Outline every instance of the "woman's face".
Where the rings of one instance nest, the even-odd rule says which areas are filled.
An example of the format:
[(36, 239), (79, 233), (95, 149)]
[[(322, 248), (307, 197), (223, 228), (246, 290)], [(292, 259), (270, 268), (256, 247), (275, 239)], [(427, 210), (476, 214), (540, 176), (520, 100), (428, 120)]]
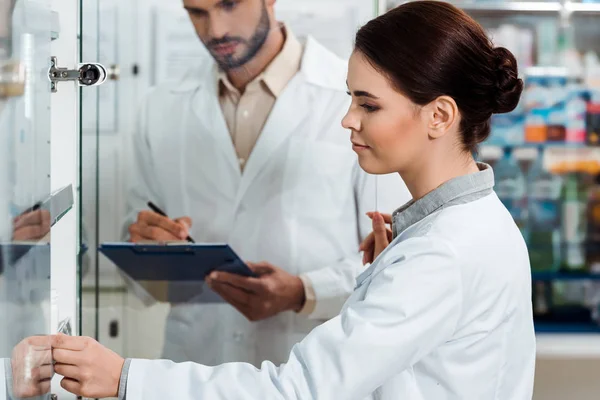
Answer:
[(384, 174), (403, 171), (409, 166), (418, 164), (417, 159), (423, 156), (429, 142), (426, 118), (422, 109), (396, 90), (390, 83), (387, 78), (375, 69), (371, 65), (361, 53), (355, 51), (350, 59), (347, 82), (349, 93), (352, 97), (352, 103), (342, 122), (343, 127), (350, 130), (353, 149), (358, 155), (361, 168), (370, 174)]

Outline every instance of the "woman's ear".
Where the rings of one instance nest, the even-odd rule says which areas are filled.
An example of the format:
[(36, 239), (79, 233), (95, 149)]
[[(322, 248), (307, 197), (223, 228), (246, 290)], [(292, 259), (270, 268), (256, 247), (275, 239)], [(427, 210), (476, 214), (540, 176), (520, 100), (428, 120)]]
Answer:
[(429, 132), (429, 136), (434, 139), (441, 138), (450, 131), (458, 120), (458, 108), (454, 99), (448, 96), (440, 96), (428, 105), (429, 121), (428, 126)]

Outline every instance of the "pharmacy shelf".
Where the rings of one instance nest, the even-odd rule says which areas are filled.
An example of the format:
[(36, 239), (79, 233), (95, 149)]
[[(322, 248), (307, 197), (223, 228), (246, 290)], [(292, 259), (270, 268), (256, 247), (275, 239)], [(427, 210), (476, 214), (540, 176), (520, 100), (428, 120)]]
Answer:
[(574, 149), (593, 148), (596, 146), (591, 146), (585, 143), (579, 143), (575, 142), (571, 143), (567, 142), (546, 142), (542, 143), (531, 143), (509, 144), (488, 144), (482, 145), (482, 147), (493, 148), (539, 148), (543, 148)]
[(565, 358), (588, 359), (592, 358), (595, 359), (600, 359), (600, 329), (594, 332), (584, 333), (536, 333), (537, 349), (537, 354), (538, 358), (565, 359)]
[(565, 6), (566, 9), (574, 14), (581, 14), (600, 15), (600, 3), (567, 3)]
[(596, 273), (575, 273), (553, 272), (532, 272), (532, 280), (537, 281), (553, 281), (558, 280), (562, 281), (585, 280), (589, 280), (600, 281), (600, 274)]
[(537, 335), (559, 335), (564, 337), (570, 335), (585, 335), (596, 334), (600, 335), (600, 325), (591, 322), (583, 323), (582, 322), (578, 323), (564, 322), (560, 323), (542, 322), (535, 322), (535, 328)]
[(496, 160), (502, 157), (504, 147), (514, 149), (513, 155), (520, 160), (535, 160), (538, 156), (538, 147), (552, 151), (552, 159), (553, 163), (564, 161), (567, 162), (573, 161), (574, 157), (579, 160), (600, 160), (600, 147), (589, 146), (583, 143), (526, 143), (515, 145), (504, 145), (484, 144), (479, 147), (479, 157), (484, 160)]
[(600, 15), (600, 4), (596, 3), (580, 3), (568, 2), (563, 6), (558, 2), (541, 2), (525, 1), (521, 2), (501, 1), (496, 2), (482, 2), (484, 3), (468, 2), (463, 4), (457, 3), (457, 6), (470, 13), (485, 14), (500, 14), (523, 13), (543, 14), (546, 13), (558, 13), (562, 11), (573, 14), (592, 15), (596, 14)]

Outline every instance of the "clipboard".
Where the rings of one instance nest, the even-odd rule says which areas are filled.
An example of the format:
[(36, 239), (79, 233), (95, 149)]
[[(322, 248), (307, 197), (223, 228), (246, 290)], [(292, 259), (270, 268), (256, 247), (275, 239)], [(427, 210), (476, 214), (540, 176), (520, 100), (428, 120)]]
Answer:
[[(20, 211), (18, 215), (22, 215), (40, 210), (48, 211), (50, 219), (49, 224), (51, 228), (65, 215), (72, 209), (73, 203), (73, 192), (72, 185), (69, 184), (47, 195), (43, 201), (39, 201), (29, 208)], [(4, 242), (0, 243), (0, 275), (6, 266), (15, 264), (22, 258), (32, 249), (36, 249), (44, 251), (50, 249), (50, 242), (41, 240)], [(35, 256), (38, 257), (43, 253), (36, 253)], [(46, 256), (45, 252), (42, 257)]]
[(38, 259), (37, 266), (48, 266), (48, 275), (49, 277), (50, 255), (50, 243), (40, 242), (4, 242), (0, 244), (0, 274), (4, 273), (5, 268), (13, 267), (17, 266), (19, 261), (27, 255), (31, 259)]
[(203, 281), (207, 275), (216, 270), (246, 276), (256, 276), (250, 269), (227, 244), (203, 244), (199, 243), (171, 244), (157, 243), (147, 244), (125, 243), (104, 243), (97, 249), (114, 263), (120, 269), (133, 279), (137, 281)]

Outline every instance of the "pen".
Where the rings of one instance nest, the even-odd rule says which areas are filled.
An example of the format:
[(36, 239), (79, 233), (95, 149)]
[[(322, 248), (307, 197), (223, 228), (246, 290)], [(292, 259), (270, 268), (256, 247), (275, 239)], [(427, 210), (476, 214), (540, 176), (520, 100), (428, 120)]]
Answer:
[[(153, 203), (150, 200), (147, 204), (150, 209), (154, 212), (162, 216), (169, 218), (165, 212), (163, 211)], [(189, 236), (187, 236), (186, 240), (191, 243), (195, 243), (195, 241)]]

